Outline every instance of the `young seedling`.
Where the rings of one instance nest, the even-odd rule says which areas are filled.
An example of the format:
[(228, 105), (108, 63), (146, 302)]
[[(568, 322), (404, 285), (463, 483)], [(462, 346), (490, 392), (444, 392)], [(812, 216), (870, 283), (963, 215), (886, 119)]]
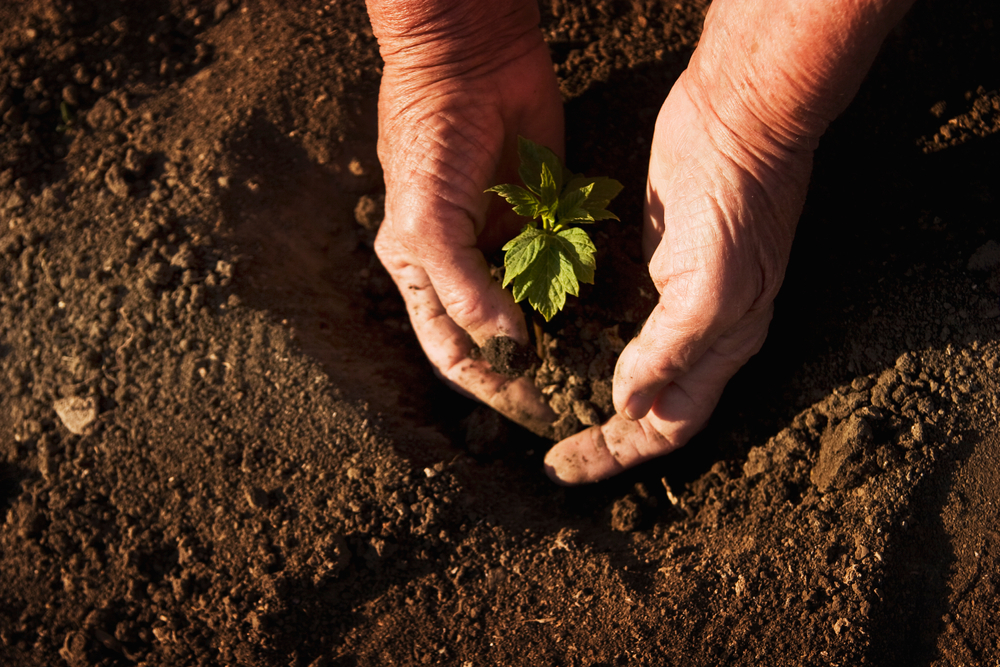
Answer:
[(519, 175), (525, 187), (510, 184), (498, 185), (486, 190), (499, 194), (511, 204), (515, 213), (530, 219), (519, 235), (504, 246), (504, 287), (512, 283), (515, 302), (526, 300), (547, 322), (564, 307), (567, 294), (579, 296), (579, 283), (593, 283), (596, 265), (594, 244), (583, 229), (570, 225), (587, 224), (606, 219), (619, 219), (605, 207), (623, 188), (618, 181), (606, 177), (590, 178), (569, 172), (552, 150), (519, 136), (518, 147), (520, 162)]

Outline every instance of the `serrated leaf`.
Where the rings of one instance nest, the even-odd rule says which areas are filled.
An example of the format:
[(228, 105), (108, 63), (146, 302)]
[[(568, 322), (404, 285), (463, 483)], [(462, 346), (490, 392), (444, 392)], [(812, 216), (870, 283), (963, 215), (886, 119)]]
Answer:
[(557, 221), (561, 224), (579, 221), (591, 221), (591, 216), (582, 206), (590, 194), (592, 187), (593, 186), (589, 185), (582, 188), (574, 189), (566, 188), (559, 199), (557, 214)]
[(535, 194), (519, 186), (511, 184), (502, 184), (487, 189), (486, 192), (495, 192), (504, 198), (507, 202), (513, 206), (513, 211), (518, 215), (532, 219), (538, 216), (540, 207), (538, 198)]
[(519, 215), (541, 219), (541, 225), (528, 224), (520, 234), (503, 246), (505, 270), (503, 287), (510, 285), (516, 302), (527, 300), (546, 320), (550, 320), (565, 304), (567, 294), (579, 296), (580, 283), (594, 283), (596, 249), (588, 235), (581, 229), (565, 225), (587, 223), (617, 217), (604, 207), (622, 190), (621, 184), (610, 178), (589, 178), (575, 174), (564, 167), (556, 155), (549, 149), (519, 136), (518, 144), (521, 161), (519, 173), (527, 189), (512, 185), (499, 185), (489, 189), (505, 198)]
[(593, 284), (596, 265), (595, 255), (597, 250), (588, 234), (582, 229), (573, 227), (561, 230), (557, 235), (571, 246), (565, 250), (565, 254), (572, 262), (576, 279), (580, 282)]
[[(614, 179), (603, 177), (590, 178), (586, 177), (576, 177), (566, 185), (567, 190), (572, 188), (579, 189), (591, 184), (592, 188), (583, 208), (593, 213), (605, 209), (610, 202), (620, 193), (623, 187), (620, 182)], [(614, 217), (610, 212), (604, 211), (609, 216)], [(595, 219), (602, 219), (595, 216)]]
[(543, 231), (530, 224), (525, 226), (521, 233), (503, 246), (504, 256), (504, 278), (501, 286), (505, 287), (528, 268), (535, 260), (543, 244), (542, 238)]
[(544, 212), (554, 212), (558, 206), (559, 202), (559, 193), (558, 186), (552, 172), (547, 164), (543, 164), (541, 174), (539, 198), (540, 202), (540, 209)]
[(513, 293), (516, 303), (525, 299), (548, 321), (564, 307), (567, 294), (579, 296), (579, 282), (592, 283), (595, 269), (594, 254), (596, 250), (585, 232), (578, 228), (571, 228), (555, 233), (535, 228), (526, 228), (518, 238), (506, 245), (505, 266), (519, 269), (511, 276), (509, 267), (504, 284), (513, 281)]
[(565, 243), (555, 235), (546, 232), (539, 237), (542, 241), (540, 251), (528, 269), (515, 280), (513, 293), (516, 301), (527, 299), (530, 305), (548, 321), (560, 310), (564, 307), (567, 293), (578, 294), (578, 286), (571, 261), (562, 251)]
[(519, 175), (522, 181), (528, 189), (538, 195), (542, 195), (542, 167), (546, 165), (555, 184), (555, 189), (557, 194), (561, 191), (563, 182), (563, 167), (561, 162), (554, 152), (549, 149), (519, 135), (518, 140), (518, 151), (520, 160)]
[(618, 216), (611, 212), (605, 209), (599, 209), (601, 210), (588, 211), (591, 217), (591, 221), (595, 222), (610, 219), (619, 220)]

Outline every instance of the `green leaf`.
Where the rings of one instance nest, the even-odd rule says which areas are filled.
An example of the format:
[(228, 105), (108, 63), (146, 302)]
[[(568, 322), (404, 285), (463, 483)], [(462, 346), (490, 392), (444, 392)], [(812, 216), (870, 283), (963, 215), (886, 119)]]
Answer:
[(511, 184), (502, 184), (487, 189), (486, 192), (494, 192), (500, 195), (509, 203), (513, 206), (513, 211), (518, 215), (532, 219), (538, 216), (540, 212), (540, 204), (538, 199), (535, 194), (519, 186)]
[(619, 219), (614, 214), (606, 210), (607, 205), (619, 194), (623, 186), (616, 180), (604, 177), (591, 178), (583, 177), (576, 177), (566, 185), (566, 189), (580, 189), (588, 185), (593, 186), (586, 201), (582, 204), (582, 208), (589, 212), (595, 221), (607, 219)]
[(593, 283), (595, 263), (594, 259), (595, 247), (585, 232), (578, 228), (569, 228), (556, 233), (530, 226), (525, 228), (519, 236), (504, 246), (506, 268), (504, 286), (513, 281), (513, 293), (516, 303), (526, 299), (548, 322), (565, 304), (567, 295), (579, 296), (579, 282)]
[(498, 185), (488, 189), (505, 198), (519, 215), (534, 219), (540, 217), (542, 224), (528, 223), (519, 235), (504, 245), (504, 287), (510, 285), (516, 302), (526, 300), (548, 321), (564, 307), (567, 295), (579, 296), (580, 283), (593, 283), (596, 264), (594, 244), (583, 229), (565, 225), (587, 223), (617, 217), (605, 208), (622, 189), (621, 183), (609, 178), (589, 178), (569, 172), (551, 150), (519, 136), (518, 146), (521, 163), (519, 174), (526, 188), (513, 185)]
[(560, 198), (557, 215), (557, 222), (561, 224), (593, 222), (593, 217), (583, 206), (589, 196), (593, 185), (589, 185), (582, 188), (571, 190), (567, 187)]
[(505, 271), (502, 286), (505, 287), (518, 276), (522, 274), (535, 260), (543, 245), (541, 236), (544, 231), (530, 224), (525, 226), (520, 234), (503, 246)]
[(537, 195), (541, 195), (543, 166), (547, 167), (555, 184), (556, 193), (561, 192), (563, 180), (563, 167), (561, 162), (554, 152), (549, 149), (519, 135), (518, 140), (518, 151), (520, 160), (519, 175), (526, 187)]
[(557, 209), (559, 202), (559, 191), (554, 177), (547, 164), (542, 165), (539, 195), (540, 195), (540, 208), (543, 213), (548, 212), (553, 212)]
[(557, 233), (559, 237), (568, 243), (569, 247), (565, 249), (565, 253), (572, 263), (576, 279), (580, 282), (593, 284), (596, 265), (595, 255), (596, 248), (589, 236), (583, 229), (574, 227), (562, 230)]

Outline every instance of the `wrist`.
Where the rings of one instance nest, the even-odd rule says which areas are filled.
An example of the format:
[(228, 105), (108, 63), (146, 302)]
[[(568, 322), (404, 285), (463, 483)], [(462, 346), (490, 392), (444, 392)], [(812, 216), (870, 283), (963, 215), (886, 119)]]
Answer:
[(367, 9), (383, 60), (389, 65), (408, 70), (431, 68), (453, 69), (459, 66), (464, 72), (481, 66), (488, 67), (495, 66), (497, 57), (511, 58), (544, 42), (539, 29), (540, 16), (536, 0), (367, 0)]
[(914, 0), (716, 0), (709, 11), (701, 41), (686, 72), (688, 88), (707, 114), (754, 146), (779, 145), (791, 151), (812, 150), (831, 121), (844, 110), (856, 93), (886, 35), (907, 10)]

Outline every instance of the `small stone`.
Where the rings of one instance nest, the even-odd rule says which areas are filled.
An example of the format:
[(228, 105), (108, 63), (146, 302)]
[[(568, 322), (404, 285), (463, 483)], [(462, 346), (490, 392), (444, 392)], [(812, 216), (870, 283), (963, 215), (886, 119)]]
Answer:
[(217, 261), (214, 271), (222, 280), (222, 284), (226, 285), (233, 275), (233, 264), (221, 259)]
[(914, 356), (911, 352), (906, 352), (897, 359), (895, 363), (895, 369), (901, 373), (904, 373), (912, 375), (919, 373), (920, 368)]
[(67, 84), (62, 90), (62, 100), (69, 105), (76, 107), (80, 105), (79, 91), (76, 85), (72, 84)]
[(865, 419), (857, 414), (853, 414), (846, 420), (834, 428), (828, 429), (820, 439), (821, 446), (818, 460), (810, 475), (812, 481), (820, 491), (824, 493), (831, 489), (843, 489), (854, 485), (861, 473), (861, 466), (864, 453), (872, 446), (873, 434), (871, 427)]
[(21, 193), (13, 192), (1, 204), (0, 209), (12, 211), (22, 208), (27, 203)]
[(77, 435), (82, 434), (89, 425), (96, 420), (98, 413), (97, 397), (80, 397), (72, 396), (59, 399), (54, 402), (53, 407), (58, 416), (68, 430)]
[(123, 163), (125, 169), (139, 175), (143, 174), (146, 170), (150, 160), (150, 156), (144, 152), (136, 149), (133, 147), (128, 147)]
[[(123, 113), (114, 102), (106, 98), (102, 98), (96, 102), (93, 106), (86, 114), (86, 122), (93, 128), (100, 131), (110, 131), (116, 129), (121, 123), (123, 119)], [(92, 81), (91, 85), (92, 89), (97, 90), (103, 88), (103, 81), (99, 75)]]
[(21, 124), (24, 119), (22, 108), (18, 105), (12, 105), (3, 115), (3, 120), (7, 125), (14, 126)]
[(197, 258), (191, 248), (187, 244), (183, 244), (179, 249), (170, 259), (170, 264), (184, 270), (188, 270), (194, 268), (197, 263)]
[(214, 6), (213, 17), (216, 22), (217, 22), (223, 18), (232, 8), (232, 4), (231, 0), (221, 0)]

